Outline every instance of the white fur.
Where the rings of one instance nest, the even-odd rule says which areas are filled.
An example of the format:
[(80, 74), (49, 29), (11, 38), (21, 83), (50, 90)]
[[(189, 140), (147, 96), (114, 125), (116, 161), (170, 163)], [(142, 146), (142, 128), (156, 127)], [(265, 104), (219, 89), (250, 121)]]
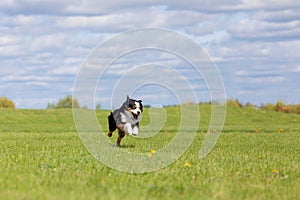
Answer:
[(133, 135), (136, 136), (138, 135), (138, 131), (139, 131), (137, 126), (134, 126), (132, 130)]
[(125, 123), (129, 123), (133, 125), (134, 125), (140, 121), (141, 121), (142, 115), (140, 114), (137, 119), (134, 119), (131, 112), (127, 111), (126, 110), (123, 114), (121, 111), (120, 115), (121, 113), (121, 121)]
[(132, 135), (133, 134), (133, 130), (131, 124), (130, 123), (126, 123), (124, 126), (124, 130), (127, 134)]

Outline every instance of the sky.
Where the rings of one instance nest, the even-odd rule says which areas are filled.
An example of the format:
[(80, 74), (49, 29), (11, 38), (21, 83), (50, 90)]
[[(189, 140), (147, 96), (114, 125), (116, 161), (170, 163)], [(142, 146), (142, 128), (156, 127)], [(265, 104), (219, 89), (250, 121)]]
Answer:
[[(275, 0), (196, 0), (177, 1), (165, 0), (142, 1), (138, 0), (127, 1), (115, 0), (108, 1), (86, 0), (63, 1), (53, 0), (1, 0), (0, 8), (0, 96), (5, 96), (15, 102), (17, 108), (28, 108), (41, 109), (46, 108), (47, 104), (55, 102), (64, 97), (73, 93), (74, 82), (82, 64), (91, 52), (100, 44), (123, 32), (138, 28), (153, 27), (173, 30), (190, 38), (205, 49), (217, 68), (223, 80), (227, 98), (239, 99), (243, 103), (249, 102), (259, 105), (270, 102), (274, 103), (281, 99), (288, 104), (300, 103), (300, 0), (287, 0), (283, 1)], [(146, 86), (137, 90), (135, 96), (139, 96), (149, 105), (159, 104), (166, 105), (174, 103), (167, 97), (162, 96), (171, 92), (162, 88), (150, 88)], [(120, 68), (139, 63), (145, 65), (145, 57), (150, 60), (156, 58), (154, 53), (143, 51), (134, 56), (130, 55), (126, 58), (116, 61), (115, 66), (111, 66), (110, 71), (120, 72)], [(106, 84), (97, 86), (100, 92), (96, 95), (98, 103), (105, 107), (110, 107), (111, 94), (106, 86), (116, 84), (116, 77), (108, 72), (105, 77)], [(199, 78), (200, 86), (196, 91), (199, 102), (209, 100), (209, 93), (202, 93), (204, 81)], [(120, 63), (126, 63), (123, 67)]]

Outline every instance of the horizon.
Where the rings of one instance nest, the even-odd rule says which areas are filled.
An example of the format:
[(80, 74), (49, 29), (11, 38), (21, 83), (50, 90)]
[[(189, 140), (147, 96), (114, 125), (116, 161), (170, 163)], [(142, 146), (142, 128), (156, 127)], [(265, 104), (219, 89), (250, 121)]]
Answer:
[[(259, 104), (255, 104), (251, 102), (247, 101), (246, 102), (242, 102), (238, 99), (230, 98), (226, 100), (226, 106), (232, 106), (227, 104), (231, 102), (236, 102), (240, 104), (242, 106), (239, 108), (243, 108), (248, 107), (262, 109), (267, 105), (272, 105), (276, 106), (276, 104), (281, 103), (285, 106), (296, 106), (300, 105), (300, 101), (299, 103), (292, 104), (288, 104), (281, 100), (277, 100), (276, 102), (268, 102)], [(143, 104), (143, 107), (148, 108), (159, 108), (174, 107), (179, 106), (183, 104), (194, 104), (203, 105), (212, 104), (211, 101), (201, 101), (199, 102), (184, 102), (181, 104), (177, 104), (159, 105), (155, 104), (153, 105), (147, 104)], [(56, 105), (59, 101), (55, 102), (52, 102), (47, 105), (43, 108), (21, 108), (17, 107), (13, 108), (7, 107), (0, 107), (0, 109), (10, 109), (29, 110), (43, 110), (62, 109), (74, 109), (72, 108), (60, 108), (62, 107), (57, 108)], [(97, 104), (92, 108), (85, 105), (81, 105), (79, 101), (80, 109), (99, 110), (113, 110), (116, 108), (110, 108), (104, 107), (103, 108), (101, 104)], [(50, 105), (50, 107), (49, 108), (46, 106)], [(65, 98), (61, 98), (59, 100), (63, 99)]]

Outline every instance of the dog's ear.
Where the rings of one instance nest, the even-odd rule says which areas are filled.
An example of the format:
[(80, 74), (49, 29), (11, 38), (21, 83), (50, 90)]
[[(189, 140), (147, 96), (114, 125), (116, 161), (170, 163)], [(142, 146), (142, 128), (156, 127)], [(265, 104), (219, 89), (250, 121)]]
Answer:
[(137, 103), (138, 101), (140, 105), (140, 109), (143, 113), (143, 107), (142, 100), (138, 100)]
[(127, 95), (127, 102), (129, 102), (130, 98), (129, 99), (129, 95)]

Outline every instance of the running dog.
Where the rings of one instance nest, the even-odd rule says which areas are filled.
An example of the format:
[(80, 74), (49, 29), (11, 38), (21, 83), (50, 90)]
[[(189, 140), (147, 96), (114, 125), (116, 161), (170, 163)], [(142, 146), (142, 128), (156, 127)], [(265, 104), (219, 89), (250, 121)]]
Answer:
[(142, 100), (140, 100), (130, 99), (128, 95), (127, 94), (127, 99), (119, 109), (115, 109), (113, 112), (112, 111), (108, 117), (109, 130), (108, 135), (110, 138), (116, 129), (118, 129), (118, 137), (116, 145), (118, 147), (120, 147), (120, 144), (123, 137), (127, 134), (134, 136), (137, 136), (139, 131), (139, 122), (141, 122), (143, 109)]

